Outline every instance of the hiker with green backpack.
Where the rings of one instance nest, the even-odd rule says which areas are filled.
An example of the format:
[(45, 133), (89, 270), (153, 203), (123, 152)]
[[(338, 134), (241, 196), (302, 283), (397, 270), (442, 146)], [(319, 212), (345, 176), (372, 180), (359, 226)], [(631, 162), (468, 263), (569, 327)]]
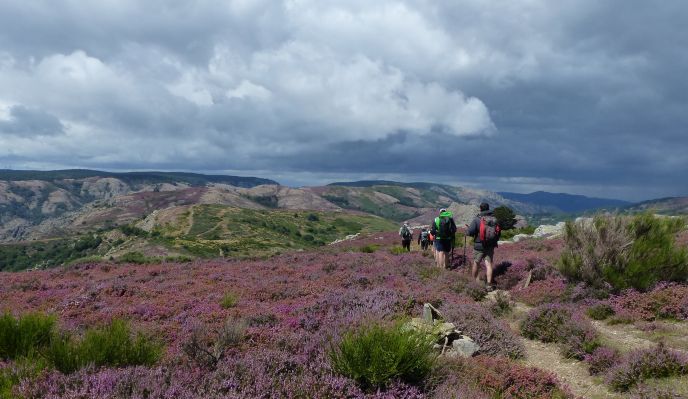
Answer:
[(434, 242), (436, 253), (436, 263), (438, 267), (449, 268), (449, 253), (452, 249), (457, 228), (454, 221), (452, 213), (443, 208), (442, 208), (438, 216), (433, 221), (431, 225), (431, 233), (435, 238)]
[(403, 226), (400, 228), (399, 233), (402, 239), (402, 247), (408, 251), (410, 251), (410, 247), (411, 241), (413, 237), (413, 232), (411, 228), (409, 227), (408, 222), (404, 222)]
[(494, 250), (498, 245), (501, 229), (494, 214), (489, 208), (489, 204), (485, 203), (480, 203), (480, 212), (473, 220), (468, 228), (467, 235), (474, 237), (474, 248), (472, 270), (472, 276), (479, 282), (479, 275), (478, 266), (484, 259), (486, 268), (486, 282), (489, 290), (493, 290), (492, 281), (494, 254)]

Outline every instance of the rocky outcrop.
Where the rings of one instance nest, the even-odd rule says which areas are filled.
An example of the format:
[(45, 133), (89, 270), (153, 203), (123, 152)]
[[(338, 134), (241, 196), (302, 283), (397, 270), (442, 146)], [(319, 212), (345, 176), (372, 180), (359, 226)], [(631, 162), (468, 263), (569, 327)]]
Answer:
[(427, 336), (435, 342), (433, 348), (441, 353), (440, 355), (451, 357), (470, 357), (478, 353), (480, 346), (474, 342), (472, 338), (465, 335), (452, 323), (444, 321), (440, 312), (431, 305), (426, 302), (423, 309), (423, 316), (420, 318), (414, 318), (405, 325), (406, 328)]

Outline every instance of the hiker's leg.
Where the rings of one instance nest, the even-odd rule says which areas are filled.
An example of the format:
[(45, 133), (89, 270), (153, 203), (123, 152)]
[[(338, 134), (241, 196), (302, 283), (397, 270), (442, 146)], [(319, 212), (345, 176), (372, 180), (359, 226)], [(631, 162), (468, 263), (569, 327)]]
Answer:
[(484, 256), (482, 252), (474, 249), (473, 254), (472, 276), (478, 283), (479, 281), (479, 265), (482, 260)]
[(491, 259), (490, 259), (486, 257), (485, 261), (486, 269), (486, 276), (487, 284), (491, 284), (492, 282), (493, 265)]
[(446, 252), (438, 250), (437, 253), (437, 267), (444, 267), (444, 265), (446, 257)]
[(444, 257), (444, 265), (443, 265), (445, 269), (448, 269), (450, 265), (450, 256), (448, 252), (445, 252)]
[(494, 250), (493, 248), (488, 251), (486, 251), (484, 259), (485, 259), (487, 284), (492, 284), (493, 264), (493, 258)]

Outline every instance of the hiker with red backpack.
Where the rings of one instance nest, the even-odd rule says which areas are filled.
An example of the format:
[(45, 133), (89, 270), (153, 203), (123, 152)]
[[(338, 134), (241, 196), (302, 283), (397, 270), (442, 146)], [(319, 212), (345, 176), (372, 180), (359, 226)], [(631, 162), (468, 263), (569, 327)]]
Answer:
[(449, 268), (449, 253), (452, 249), (457, 229), (453, 217), (452, 213), (443, 208), (441, 209), (438, 217), (436, 217), (431, 225), (431, 234), (434, 238), (435, 257), (437, 266), (440, 267)]
[(472, 276), (479, 282), (478, 271), (478, 266), (484, 259), (486, 268), (486, 282), (489, 290), (493, 290), (492, 279), (494, 256), (494, 250), (498, 245), (501, 230), (493, 213), (489, 208), (489, 204), (485, 203), (480, 203), (480, 212), (473, 220), (468, 228), (467, 235), (474, 237), (474, 249), (472, 269)]

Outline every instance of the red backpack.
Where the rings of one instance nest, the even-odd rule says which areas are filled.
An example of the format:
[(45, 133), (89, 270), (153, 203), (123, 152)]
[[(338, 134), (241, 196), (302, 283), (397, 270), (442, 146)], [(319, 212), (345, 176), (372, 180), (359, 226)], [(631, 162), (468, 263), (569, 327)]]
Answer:
[(479, 238), (482, 243), (490, 245), (496, 245), (499, 239), (501, 229), (497, 222), (496, 217), (490, 215), (486, 216), (482, 216), (480, 221), (479, 230)]

